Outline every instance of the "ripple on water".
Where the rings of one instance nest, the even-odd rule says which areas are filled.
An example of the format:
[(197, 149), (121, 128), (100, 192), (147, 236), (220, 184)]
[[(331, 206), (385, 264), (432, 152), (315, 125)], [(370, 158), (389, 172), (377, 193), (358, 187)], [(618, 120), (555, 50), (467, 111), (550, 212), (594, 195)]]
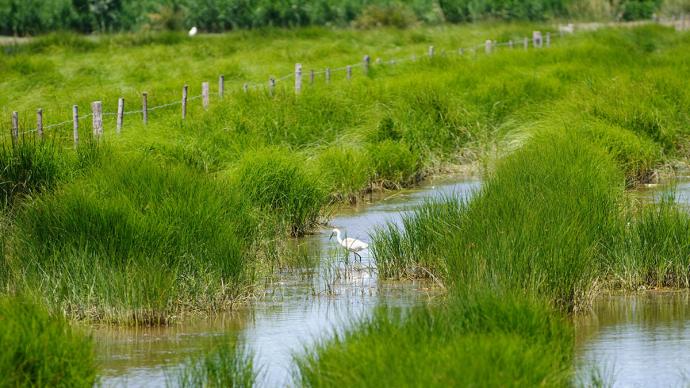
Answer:
[(582, 317), (576, 322), (578, 342), (578, 378), (582, 381), (590, 381), (591, 375), (595, 369), (603, 376), (605, 381), (617, 387), (666, 387), (687, 386), (690, 382), (690, 295), (687, 291), (679, 292), (664, 292), (652, 291), (633, 295), (604, 295), (595, 302), (593, 313), (586, 317)]

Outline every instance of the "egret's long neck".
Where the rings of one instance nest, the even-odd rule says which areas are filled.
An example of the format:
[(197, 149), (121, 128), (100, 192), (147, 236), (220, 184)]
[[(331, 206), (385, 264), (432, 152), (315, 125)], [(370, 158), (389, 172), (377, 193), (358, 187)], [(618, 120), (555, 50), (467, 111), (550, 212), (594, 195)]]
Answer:
[(340, 230), (336, 230), (336, 237), (338, 242), (342, 244), (343, 239), (342, 241)]

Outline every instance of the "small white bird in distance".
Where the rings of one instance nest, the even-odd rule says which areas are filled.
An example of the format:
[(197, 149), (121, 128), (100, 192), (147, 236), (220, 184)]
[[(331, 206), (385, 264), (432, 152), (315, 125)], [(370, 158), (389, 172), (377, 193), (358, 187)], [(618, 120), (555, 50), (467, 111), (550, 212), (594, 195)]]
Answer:
[(329, 239), (331, 239), (334, 235), (337, 236), (337, 240), (339, 244), (345, 248), (349, 252), (351, 252), (360, 259), (360, 263), (362, 258), (359, 252), (368, 248), (368, 244), (367, 244), (362, 241), (352, 238), (348, 238), (342, 239), (340, 230), (336, 228), (332, 232)]
[(188, 36), (189, 35), (191, 37), (195, 36), (197, 34), (198, 30), (196, 26), (195, 26), (193, 27), (189, 30)]

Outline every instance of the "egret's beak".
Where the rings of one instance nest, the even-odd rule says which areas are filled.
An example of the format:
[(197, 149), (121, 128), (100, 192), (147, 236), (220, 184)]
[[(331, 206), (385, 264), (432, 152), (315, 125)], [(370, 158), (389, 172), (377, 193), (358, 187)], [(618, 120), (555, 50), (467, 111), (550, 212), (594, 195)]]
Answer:
[(332, 239), (334, 235), (334, 233), (331, 233), (329, 237), (329, 240), (333, 240)]

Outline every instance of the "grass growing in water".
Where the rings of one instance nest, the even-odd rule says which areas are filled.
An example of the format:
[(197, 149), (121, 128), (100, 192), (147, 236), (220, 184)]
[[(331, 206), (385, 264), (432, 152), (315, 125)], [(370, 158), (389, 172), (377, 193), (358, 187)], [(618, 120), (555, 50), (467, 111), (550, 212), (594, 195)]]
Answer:
[(168, 378), (167, 384), (171, 386), (188, 387), (237, 387), (248, 388), (253, 386), (257, 378), (253, 363), (252, 356), (236, 345), (236, 341), (225, 338), (201, 355), (189, 358), (180, 371), (173, 371), (173, 377)]
[(405, 229), (391, 225), (384, 231), (379, 232), (374, 243), (376, 259), (381, 263), (384, 275), (404, 272), (414, 262), (436, 272), (450, 285), (483, 283), (531, 292), (547, 297), (568, 310), (576, 309), (589, 294), (596, 275), (598, 246), (606, 242), (616, 224), (617, 202), (622, 191), (621, 175), (612, 159), (602, 150), (575, 136), (553, 132), (537, 136), (528, 144), (501, 162), (494, 176), (488, 179), (470, 203), (462, 204), (451, 198), (438, 204), (428, 204), (404, 220)]
[(406, 313), (382, 308), (355, 328), (318, 346), (311, 353), (297, 359), (300, 374), (296, 377), (303, 386), (312, 387), (336, 386), (345, 383), (352, 386), (373, 387), (383, 383), (390, 386), (522, 386), (565, 386), (569, 384), (574, 336), (572, 327), (545, 303), (515, 294), (472, 291), (452, 296), (440, 306), (417, 307)]

